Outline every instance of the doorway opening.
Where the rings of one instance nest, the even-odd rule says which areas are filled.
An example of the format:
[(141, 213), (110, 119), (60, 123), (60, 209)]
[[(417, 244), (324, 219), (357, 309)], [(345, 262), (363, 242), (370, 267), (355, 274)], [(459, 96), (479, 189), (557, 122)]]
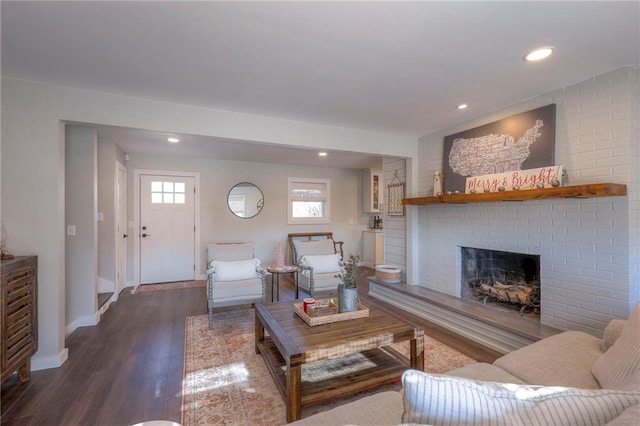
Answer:
[(190, 281), (198, 278), (197, 274), (200, 269), (200, 253), (199, 176), (198, 172), (184, 172), (136, 169), (134, 173), (134, 244), (134, 274), (137, 284), (145, 284), (176, 281)]

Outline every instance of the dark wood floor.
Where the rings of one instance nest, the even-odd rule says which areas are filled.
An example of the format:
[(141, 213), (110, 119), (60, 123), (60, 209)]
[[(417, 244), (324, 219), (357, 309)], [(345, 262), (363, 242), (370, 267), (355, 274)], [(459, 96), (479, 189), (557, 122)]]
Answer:
[[(111, 305), (97, 326), (79, 328), (66, 340), (70, 358), (59, 368), (33, 372), (29, 383), (19, 383), (15, 375), (3, 384), (1, 393), (2, 425), (92, 425), (125, 426), (144, 421), (162, 419), (180, 422), (181, 392), (183, 369), (185, 317), (206, 313), (205, 288), (187, 289), (130, 294), (130, 289), (125, 289), (117, 302)], [(366, 269), (360, 274), (359, 289), (361, 297), (369, 303), (382, 305), (416, 323), (423, 325), (427, 334), (480, 361), (491, 362), (501, 355), (401, 310), (367, 297), (368, 286)], [(293, 300), (294, 295), (292, 283), (281, 276), (280, 300)]]

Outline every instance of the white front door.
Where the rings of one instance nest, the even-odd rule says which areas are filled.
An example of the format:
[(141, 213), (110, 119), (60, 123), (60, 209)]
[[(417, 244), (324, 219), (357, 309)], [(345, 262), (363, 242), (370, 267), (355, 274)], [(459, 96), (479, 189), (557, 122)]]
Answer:
[(141, 174), (140, 179), (140, 227), (139, 231), (140, 245), (140, 284), (195, 280), (195, 208), (194, 177), (151, 175)]

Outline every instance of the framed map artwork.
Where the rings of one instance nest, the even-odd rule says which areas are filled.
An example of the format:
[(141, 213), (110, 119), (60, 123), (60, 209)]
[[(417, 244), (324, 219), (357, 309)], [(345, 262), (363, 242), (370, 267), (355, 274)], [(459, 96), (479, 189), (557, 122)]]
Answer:
[(486, 175), (549, 166), (554, 165), (555, 137), (555, 120), (556, 105), (552, 104), (468, 130), (444, 137), (443, 178), (444, 192), (465, 191), (466, 177)]

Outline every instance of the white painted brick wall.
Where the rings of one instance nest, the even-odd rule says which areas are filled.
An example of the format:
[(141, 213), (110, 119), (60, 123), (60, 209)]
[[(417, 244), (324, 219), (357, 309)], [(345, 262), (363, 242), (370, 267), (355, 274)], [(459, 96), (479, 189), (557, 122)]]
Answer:
[[(629, 230), (628, 234), (629, 240), (629, 288), (630, 310), (634, 300), (640, 300), (640, 191), (636, 191), (629, 192)], [(631, 123), (629, 137), (631, 142), (629, 152), (629, 161), (630, 177), (629, 186), (637, 189), (640, 185), (640, 70), (630, 75), (630, 83), (632, 95), (630, 105), (631, 115)], [(616, 117), (623, 113), (616, 110)]]
[(627, 184), (628, 196), (581, 199), (534, 200), (519, 202), (503, 202), (456, 205), (433, 205), (409, 207), (419, 209), (419, 285), (454, 295), (459, 295), (459, 280), (456, 266), (459, 246), (466, 246), (541, 255), (542, 322), (563, 329), (583, 330), (599, 336), (610, 319), (627, 316), (631, 308), (640, 298), (640, 209), (639, 182), (640, 151), (638, 137), (640, 133), (639, 72), (632, 68), (623, 68), (558, 91), (543, 95), (485, 117), (421, 138), (419, 146), (418, 167), (425, 178), (419, 185), (417, 196), (431, 195), (433, 170), (442, 170), (443, 140), (444, 136), (501, 119), (505, 117), (556, 102), (556, 136), (555, 163), (566, 166), (571, 184), (610, 182)]
[(384, 206), (385, 214), (383, 218), (384, 234), (384, 263), (401, 267), (403, 274), (403, 280), (405, 279), (406, 265), (406, 247), (407, 243), (406, 234), (406, 216), (390, 216), (387, 214), (388, 210), (389, 195), (387, 186), (393, 181), (396, 174), (399, 181), (405, 182), (405, 192), (406, 190), (406, 160), (402, 159), (386, 158), (383, 161), (383, 168), (384, 176), (383, 180), (384, 200)]

